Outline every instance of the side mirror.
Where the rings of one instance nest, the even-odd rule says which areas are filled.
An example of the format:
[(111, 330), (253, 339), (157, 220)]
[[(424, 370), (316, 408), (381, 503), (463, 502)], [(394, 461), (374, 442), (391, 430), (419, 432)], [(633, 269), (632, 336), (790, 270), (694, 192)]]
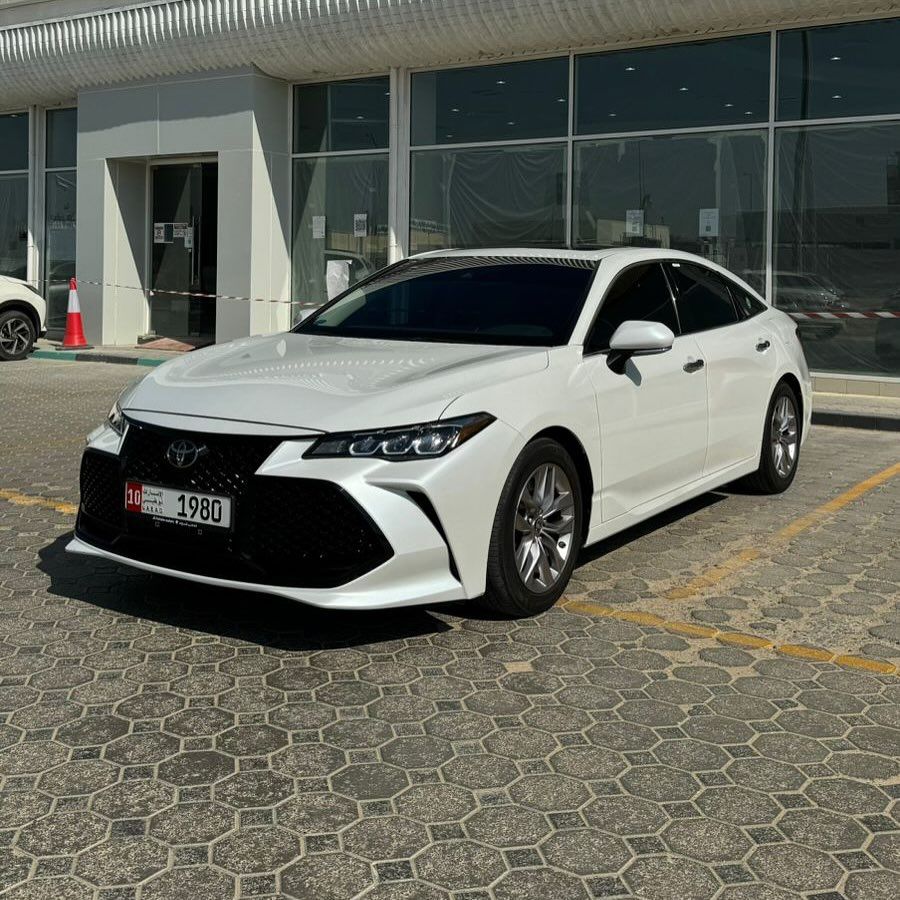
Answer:
[(671, 329), (661, 322), (628, 320), (622, 323), (613, 334), (610, 340), (610, 352), (607, 359), (608, 368), (621, 375), (629, 358), (636, 355), (648, 355), (662, 353), (671, 349), (675, 336)]

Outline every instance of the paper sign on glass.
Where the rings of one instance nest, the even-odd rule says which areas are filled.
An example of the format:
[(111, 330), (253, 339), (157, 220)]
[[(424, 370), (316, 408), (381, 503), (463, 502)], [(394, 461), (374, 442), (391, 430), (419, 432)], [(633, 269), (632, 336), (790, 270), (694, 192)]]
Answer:
[(313, 239), (324, 239), (326, 235), (326, 217), (323, 215), (317, 215), (312, 217), (312, 235)]
[(630, 209), (626, 210), (625, 231), (625, 235), (643, 236), (644, 232), (644, 209)]
[(354, 216), (354, 237), (365, 237), (367, 234), (367, 213), (356, 213)]
[(699, 213), (699, 236), (708, 238), (719, 237), (719, 208), (700, 208)]

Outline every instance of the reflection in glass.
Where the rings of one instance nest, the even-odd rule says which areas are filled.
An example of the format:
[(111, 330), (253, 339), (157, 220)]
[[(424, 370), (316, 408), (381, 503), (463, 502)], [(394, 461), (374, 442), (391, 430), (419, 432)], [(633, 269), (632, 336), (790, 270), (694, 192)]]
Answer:
[(900, 113), (900, 19), (883, 20), (781, 32), (778, 37), (778, 119), (787, 120), (889, 114)]
[(528, 146), (419, 151), (412, 154), (410, 253), (450, 247), (559, 246), (565, 244), (565, 215), (566, 147), (561, 144), (541, 144)]
[(68, 295), (68, 280), (75, 275), (77, 174), (75, 170), (46, 173), (46, 205), (44, 250), (45, 296), (48, 302), (47, 325), (48, 330), (62, 330), (65, 326)]
[(412, 76), (412, 110), (411, 139), (413, 146), (452, 143), (563, 137), (568, 131), (568, 57), (418, 73)]
[(388, 263), (388, 154), (373, 154), (302, 159), (294, 160), (293, 195), (293, 299), (301, 305), (294, 307), (295, 320), (303, 306), (318, 306), (337, 293)]
[[(774, 270), (775, 303), (789, 312), (900, 311), (900, 124), (872, 124), (779, 130), (777, 139)], [(800, 322), (806, 355), (812, 370), (900, 375), (900, 318), (876, 319), (810, 320)]]
[(390, 86), (387, 76), (367, 79), (295, 86), (294, 91), (293, 138), (293, 153), (312, 153), (332, 151), (387, 149), (389, 141), (388, 129)]
[(699, 42), (576, 56), (576, 134), (591, 134), (761, 122), (767, 120), (769, 100), (770, 40), (768, 35), (762, 34)]
[(28, 166), (28, 113), (15, 113), (17, 114), (0, 115), (0, 172), (7, 171), (25, 170)]
[(761, 291), (764, 286), (765, 248), (765, 192), (766, 136), (762, 130), (580, 142), (575, 145), (575, 182), (573, 204), (573, 238), (576, 248), (631, 246), (670, 248), (696, 253), (731, 269)]
[(25, 279), (27, 274), (27, 226), (28, 179), (27, 175), (5, 175), (0, 172), (0, 274)]
[(68, 109), (48, 110), (46, 116), (46, 168), (74, 168), (77, 163), (77, 108), (69, 108)]

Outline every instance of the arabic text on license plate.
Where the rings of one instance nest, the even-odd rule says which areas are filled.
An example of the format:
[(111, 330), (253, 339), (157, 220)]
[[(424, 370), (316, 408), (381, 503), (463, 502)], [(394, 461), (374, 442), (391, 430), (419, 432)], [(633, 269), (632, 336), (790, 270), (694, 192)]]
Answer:
[(190, 492), (133, 482), (128, 482), (126, 486), (125, 499), (126, 511), (189, 523), (227, 528), (231, 526), (231, 498)]

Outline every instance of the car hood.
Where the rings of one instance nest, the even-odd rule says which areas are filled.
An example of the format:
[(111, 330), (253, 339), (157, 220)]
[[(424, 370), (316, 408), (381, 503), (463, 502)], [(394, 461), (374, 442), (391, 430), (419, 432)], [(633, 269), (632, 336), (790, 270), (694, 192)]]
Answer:
[(124, 410), (140, 420), (140, 412), (222, 419), (328, 432), (402, 425), (437, 420), (450, 403), (474, 387), (501, 382), (548, 367), (547, 349), (374, 340), (288, 333), (240, 340), (196, 351), (158, 367), (136, 385), (123, 402)]

